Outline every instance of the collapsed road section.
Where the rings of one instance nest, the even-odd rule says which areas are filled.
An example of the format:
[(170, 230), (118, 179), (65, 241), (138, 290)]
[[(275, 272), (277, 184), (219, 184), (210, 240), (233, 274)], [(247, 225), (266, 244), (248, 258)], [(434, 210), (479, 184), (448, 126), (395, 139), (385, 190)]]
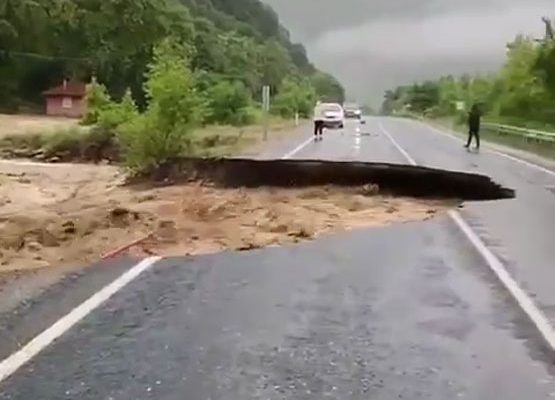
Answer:
[(156, 171), (152, 176), (157, 179), (185, 179), (189, 181), (198, 179), (211, 182), (224, 187), (258, 187), (265, 186), (288, 187), (302, 187), (324, 185), (349, 186), (360, 186), (368, 184), (378, 185), (381, 192), (391, 195), (430, 198), (454, 198), (464, 200), (492, 200), (512, 198), (515, 196), (514, 190), (502, 187), (486, 176), (482, 175), (416, 166), (384, 163), (358, 162), (345, 162), (314, 160), (257, 160), (236, 158), (226, 159), (189, 158), (176, 160)]
[[(460, 204), (461, 200), (485, 200), (509, 198), (515, 193), (492, 182), (487, 176), (391, 164), (343, 163), (316, 161), (257, 161), (246, 159), (184, 159), (172, 162), (152, 176), (125, 183), (120, 169), (104, 166), (57, 166), (53, 168), (32, 164), (1, 166), (0, 209), (0, 272), (65, 265), (85, 265), (106, 255), (118, 255), (113, 249), (125, 249), (141, 257), (146, 254), (175, 255), (212, 253), (227, 249), (244, 250), (307, 240), (326, 234), (352, 229), (428, 219)], [(150, 178), (162, 179), (162, 185)]]

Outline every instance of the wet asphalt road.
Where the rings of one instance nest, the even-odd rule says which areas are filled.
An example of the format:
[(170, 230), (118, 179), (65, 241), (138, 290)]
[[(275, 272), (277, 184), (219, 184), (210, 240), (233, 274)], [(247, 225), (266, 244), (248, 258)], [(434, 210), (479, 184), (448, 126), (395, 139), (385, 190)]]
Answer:
[[(486, 264), (449, 218), (440, 217), (433, 220), (340, 234), (309, 243), (244, 253), (227, 253), (197, 258), (178, 258), (161, 261), (137, 278), (0, 385), (0, 399), (325, 399), (555, 399), (554, 358), (545, 348), (534, 329), (492, 275)], [(528, 168), (491, 153), (467, 154), (459, 143), (414, 121), (370, 119), (361, 136), (355, 134), (352, 125), (343, 133), (329, 132), (324, 141), (307, 145), (294, 157), (348, 160), (406, 162), (383, 133), (384, 128), (421, 164), (445, 168), (480, 171), (517, 190), (517, 200), (466, 205), (463, 215), (506, 263), (511, 272), (550, 317), (555, 300), (553, 262), (555, 255), (552, 236), (555, 214), (555, 196), (545, 188), (555, 184), (555, 177)], [(69, 311), (73, 290), (71, 285), (66, 293), (54, 289), (48, 298), (50, 306), (26, 311), (36, 316), (22, 334), (42, 329), (41, 317), (58, 318)], [(79, 289), (91, 281), (84, 275)], [(0, 353), (11, 348), (0, 342)]]

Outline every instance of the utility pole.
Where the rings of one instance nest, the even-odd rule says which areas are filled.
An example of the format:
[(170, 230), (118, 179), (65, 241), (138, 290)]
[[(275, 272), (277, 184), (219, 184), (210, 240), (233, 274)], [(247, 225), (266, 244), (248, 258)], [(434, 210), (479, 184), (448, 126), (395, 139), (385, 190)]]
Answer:
[(543, 17), (542, 20), (545, 25), (546, 31), (545, 30), (545, 35), (543, 39), (535, 39), (536, 42), (544, 44), (547, 44), (551, 42), (555, 41), (555, 29), (554, 31), (552, 20), (548, 17)]
[(551, 19), (547, 17), (543, 17), (542, 20), (546, 26), (545, 42), (546, 41), (547, 42), (555, 40), (555, 35)]

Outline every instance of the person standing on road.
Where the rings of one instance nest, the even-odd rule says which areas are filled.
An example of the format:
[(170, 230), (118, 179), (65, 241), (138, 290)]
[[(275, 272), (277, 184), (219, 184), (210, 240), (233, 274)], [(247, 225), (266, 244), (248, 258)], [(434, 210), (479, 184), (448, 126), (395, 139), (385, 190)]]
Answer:
[(481, 116), (481, 112), (478, 105), (474, 104), (471, 109), (468, 115), (468, 125), (469, 131), (468, 140), (465, 146), (468, 150), (471, 144), (473, 136), (476, 141), (476, 150), (480, 150), (480, 138), (479, 134), (480, 132)]
[(317, 142), (317, 140), (322, 140), (322, 138), (324, 127), (324, 114), (321, 106), (321, 102), (319, 101), (318, 101), (314, 109), (314, 117), (313, 115), (314, 123), (314, 138)]

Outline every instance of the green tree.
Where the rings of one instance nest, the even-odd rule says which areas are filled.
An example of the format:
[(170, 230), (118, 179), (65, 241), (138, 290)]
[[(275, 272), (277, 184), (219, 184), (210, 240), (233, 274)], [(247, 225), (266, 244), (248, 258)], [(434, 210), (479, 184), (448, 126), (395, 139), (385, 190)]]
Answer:
[(284, 78), (294, 73), (294, 66), (290, 57), (290, 56), (284, 47), (275, 40), (270, 40), (265, 42), (261, 49), (260, 65), (262, 81), (264, 85), (269, 85), (273, 91), (277, 90)]
[(40, 35), (46, 24), (46, 14), (44, 9), (38, 1), (32, 0), (0, 0), (0, 48), (21, 48), (25, 46), (34, 45), (35, 41), (40, 39)]
[(315, 67), (311, 64), (307, 55), (305, 47), (302, 44), (296, 43), (289, 46), (289, 51), (291, 55), (291, 59), (295, 65), (299, 70), (310, 74), (315, 72)]
[(195, 87), (194, 75), (189, 67), (185, 48), (174, 41), (167, 40), (155, 49), (153, 62), (149, 64), (145, 89), (149, 100), (148, 107), (143, 115), (121, 126), (119, 130), (121, 139), (126, 146), (126, 159), (129, 166), (135, 169), (142, 170), (156, 168), (185, 153), (188, 149), (191, 143), (193, 129), (202, 123), (205, 111), (203, 98), (196, 92)]
[(148, 106), (144, 83), (148, 64), (152, 58), (153, 48), (170, 36), (183, 47), (191, 61), (190, 67), (196, 74), (205, 73), (215, 85), (220, 81), (241, 81), (253, 97), (258, 97), (263, 84), (270, 84), (275, 94), (284, 78), (301, 79), (316, 75), (321, 94), (341, 98), (342, 86), (329, 75), (320, 76), (310, 62), (302, 45), (292, 43), (288, 33), (280, 24), (275, 11), (258, 0), (0, 0), (0, 108), (15, 110), (21, 105), (43, 107), (42, 92), (66, 78), (88, 80), (94, 75), (105, 85), (111, 98), (121, 98), (129, 87), (141, 111)]
[(252, 122), (251, 106), (252, 101), (248, 90), (242, 82), (238, 81), (221, 81), (208, 91), (208, 95), (210, 111), (208, 122), (222, 124), (227, 124), (239, 126)]
[(440, 78), (438, 82), (438, 94), (437, 115), (440, 116), (453, 115), (456, 111), (456, 103), (460, 101), (465, 101), (464, 95), (457, 81), (453, 76), (450, 75), (445, 77)]
[(297, 112), (301, 117), (305, 118), (309, 117), (312, 113), (316, 98), (316, 93), (309, 81), (305, 80), (300, 82), (289, 79), (285, 79), (282, 84), (278, 95), (274, 98), (273, 111), (287, 118), (293, 117)]
[(329, 74), (321, 72), (316, 72), (311, 78), (312, 85), (315, 89), (318, 100), (325, 101), (343, 103), (345, 100), (345, 91), (343, 87), (334, 77)]
[(536, 64), (539, 53), (537, 44), (532, 39), (522, 36), (518, 36), (515, 41), (508, 45), (508, 49), (507, 60), (500, 74), (500, 78), (503, 83), (503, 93), (499, 101), (499, 109), (500, 115), (512, 117), (517, 116), (531, 116), (535, 114), (545, 98), (545, 90), (540, 79), (532, 72)]
[(539, 49), (538, 55), (535, 66), (534, 65), (535, 70), (545, 86), (551, 97), (555, 97), (555, 43), (549, 42)]
[(86, 125), (92, 125), (97, 123), (100, 115), (108, 108), (111, 106), (112, 102), (105, 85), (99, 83), (94, 76), (92, 82), (87, 85), (85, 101), (87, 106), (85, 115), (83, 116), (82, 123)]
[(439, 88), (437, 83), (431, 81), (427, 81), (422, 84), (415, 84), (410, 88), (408, 104), (409, 104), (412, 111), (420, 113), (423, 113), (431, 109), (438, 104), (439, 98)]
[(120, 102), (113, 102), (102, 108), (99, 113), (97, 123), (101, 128), (112, 131), (113, 130), (124, 124), (134, 120), (140, 115), (136, 104), (131, 94), (131, 91), (128, 89)]
[(241, 80), (245, 85), (253, 94), (258, 92), (262, 85), (262, 72), (260, 68), (260, 47), (254, 39), (231, 32), (219, 36), (220, 44), (224, 49), (226, 62), (221, 70), (215, 71), (221, 74), (223, 79), (228, 79)]
[(520, 35), (507, 46), (507, 58), (505, 64), (497, 74), (473, 75), (465, 74), (458, 78), (450, 76), (442, 77), (436, 82), (419, 83), (409, 87), (403, 86), (387, 92), (382, 107), (383, 112), (396, 112), (410, 108), (413, 112), (430, 114), (434, 116), (456, 116), (460, 122), (465, 119), (465, 113), (456, 109), (455, 105), (457, 101), (463, 101), (468, 109), (473, 103), (478, 103), (487, 116), (510, 123), (521, 124), (555, 123), (555, 47), (551, 41), (539, 44), (531, 38)]

